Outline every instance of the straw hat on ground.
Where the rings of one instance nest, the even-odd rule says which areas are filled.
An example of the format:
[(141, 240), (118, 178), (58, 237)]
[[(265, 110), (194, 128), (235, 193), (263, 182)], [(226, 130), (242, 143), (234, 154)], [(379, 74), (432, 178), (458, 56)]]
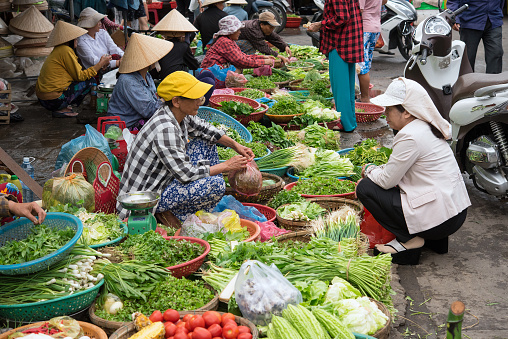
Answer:
[(23, 57), (36, 57), (47, 56), (52, 52), (53, 48), (53, 47), (48, 48), (46, 47), (28, 47), (30, 48), (26, 48), (16, 49), (15, 54), (16, 56)]
[(41, 47), (45, 47), (48, 40), (48, 38), (39, 38), (35, 39), (29, 38), (24, 38), (13, 45), (16, 48), (22, 48)]
[(54, 26), (35, 6), (31, 6), (30, 8), (22, 12), (22, 13), (10, 20), (9, 27), (14, 29), (13, 32), (16, 33), (15, 30), (22, 32), (32, 33), (39, 34), (47, 34), (46, 37), (53, 30)]
[(202, 5), (202, 7), (206, 7), (213, 4), (225, 2), (228, 0), (205, 0)]
[(87, 30), (84, 29), (63, 21), (59, 20), (56, 25), (54, 29), (49, 37), (46, 47), (54, 47), (72, 40), (76, 39), (81, 36), (88, 33)]
[(0, 18), (0, 34), (9, 34), (9, 32), (7, 24)]
[(230, 0), (225, 3), (228, 5), (246, 5), (248, 4), (247, 1), (243, 0)]
[(0, 38), (0, 58), (3, 58), (8, 57), (13, 55), (13, 46), (7, 41), (2, 38)]
[(173, 43), (165, 40), (134, 33), (130, 38), (119, 68), (119, 73), (131, 73), (140, 70), (153, 64), (170, 52), (173, 47)]
[(79, 19), (77, 25), (79, 27), (85, 28), (86, 29), (95, 27), (106, 15), (102, 14), (101, 14), (92, 8), (88, 7), (81, 11)]
[(153, 27), (153, 31), (164, 32), (197, 32), (198, 30), (180, 13), (177, 9), (173, 9)]

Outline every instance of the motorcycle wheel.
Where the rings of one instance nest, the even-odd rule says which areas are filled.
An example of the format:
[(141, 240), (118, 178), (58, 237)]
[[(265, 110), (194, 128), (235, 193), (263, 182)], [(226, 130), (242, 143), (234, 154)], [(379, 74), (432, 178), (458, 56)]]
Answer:
[(406, 60), (410, 59), (412, 48), (412, 34), (402, 35), (398, 34), (398, 49), (401, 54), (404, 58)]
[(286, 10), (282, 7), (276, 4), (274, 4), (273, 9), (278, 13), (280, 20), (281, 21), (277, 20), (279, 22), (280, 26), (275, 29), (276, 34), (277, 33), (280, 33), (285, 27), (287, 20), (287, 15)]
[(270, 12), (274, 15), (275, 19), (280, 25), (280, 26), (275, 29), (275, 32), (278, 33), (283, 30), (285, 26), (285, 22), (287, 21), (287, 17), (285, 17), (284, 22), (283, 24), (282, 22), (282, 18), (281, 18), (277, 9), (275, 9), (275, 5), (272, 7), (258, 7), (258, 12), (251, 15), (249, 19), (250, 20), (258, 19), (259, 18), (259, 14), (266, 11)]

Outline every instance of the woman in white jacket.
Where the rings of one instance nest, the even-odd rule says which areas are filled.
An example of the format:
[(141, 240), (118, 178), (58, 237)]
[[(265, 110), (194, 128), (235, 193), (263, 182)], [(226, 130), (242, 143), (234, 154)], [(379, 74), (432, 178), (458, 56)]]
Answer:
[(372, 103), (386, 107), (387, 122), (391, 128), (398, 131), (393, 144), (393, 152), (387, 164), (382, 166), (366, 164), (362, 172), (363, 178), (357, 186), (357, 197), (381, 225), (396, 236), (395, 240), (383, 245), (376, 245), (377, 252), (392, 253), (392, 262), (399, 264), (418, 264), (421, 250), (424, 245), (440, 253), (446, 253), (448, 249), (448, 236), (457, 231), (465, 221), (467, 209), (471, 204), (460, 171), (453, 154), (446, 140), (451, 137), (449, 123), (441, 117), (424, 88), (414, 81), (399, 77), (391, 83), (384, 94), (372, 99)]

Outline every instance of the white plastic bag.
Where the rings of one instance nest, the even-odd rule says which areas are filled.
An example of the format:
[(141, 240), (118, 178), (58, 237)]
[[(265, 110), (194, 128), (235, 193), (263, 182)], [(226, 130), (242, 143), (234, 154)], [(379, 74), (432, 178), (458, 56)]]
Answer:
[(180, 236), (195, 237), (199, 238), (202, 234), (207, 233), (214, 233), (220, 231), (220, 226), (216, 223), (206, 223), (202, 221), (199, 217), (194, 214), (189, 215), (182, 225)]
[(281, 316), (282, 312), (290, 304), (297, 305), (302, 302), (302, 296), (299, 290), (295, 287), (285, 278), (274, 264), (268, 266), (256, 260), (249, 260), (241, 266), (235, 286), (235, 299), (243, 316), (257, 325), (268, 325), (271, 321), (272, 315)]

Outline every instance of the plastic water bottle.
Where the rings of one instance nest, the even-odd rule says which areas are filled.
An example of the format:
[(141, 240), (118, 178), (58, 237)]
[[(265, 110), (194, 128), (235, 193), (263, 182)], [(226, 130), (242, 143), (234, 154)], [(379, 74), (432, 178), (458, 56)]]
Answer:
[[(22, 167), (33, 180), (34, 178), (34, 169), (31, 163), (34, 159), (35, 158), (28, 157), (24, 157), (23, 160)], [(34, 197), (33, 193), (28, 186), (26, 186), (22, 181), (22, 190), (23, 202), (26, 202), (25, 203), (34, 201)]]

